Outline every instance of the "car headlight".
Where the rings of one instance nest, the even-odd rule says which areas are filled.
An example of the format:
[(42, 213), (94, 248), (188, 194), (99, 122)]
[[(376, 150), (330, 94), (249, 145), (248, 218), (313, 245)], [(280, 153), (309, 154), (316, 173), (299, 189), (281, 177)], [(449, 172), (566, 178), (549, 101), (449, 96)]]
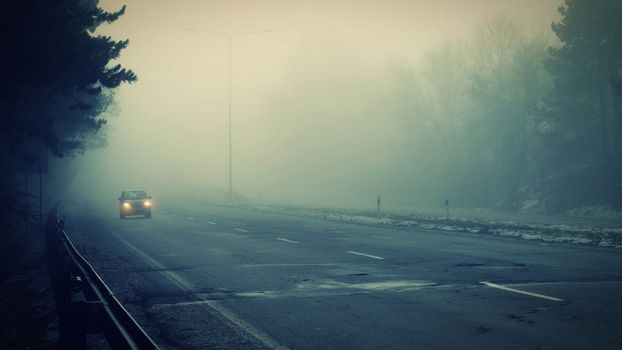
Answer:
[(129, 208), (131, 207), (130, 203), (126, 202), (124, 202), (123, 205), (124, 208)]
[(145, 207), (150, 207), (151, 203), (149, 201), (145, 201), (144, 204)]

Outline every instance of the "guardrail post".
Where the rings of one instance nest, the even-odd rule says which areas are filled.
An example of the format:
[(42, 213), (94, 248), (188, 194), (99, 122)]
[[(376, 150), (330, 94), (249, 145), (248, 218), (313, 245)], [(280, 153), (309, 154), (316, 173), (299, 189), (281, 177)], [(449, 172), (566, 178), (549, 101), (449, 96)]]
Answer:
[(59, 325), (61, 336), (61, 341), (65, 349), (71, 350), (75, 349), (78, 350), (85, 350), (87, 347), (86, 339), (85, 307), (85, 303), (80, 301), (81, 302), (70, 302), (64, 305), (63, 311), (60, 315)]
[(59, 256), (57, 273), (55, 277), (56, 303), (59, 316), (59, 331), (60, 341), (64, 348), (69, 349), (73, 336), (71, 323), (75, 313), (72, 309), (71, 300), (71, 271), (69, 257), (65, 256)]
[(86, 331), (89, 334), (102, 333), (103, 329), (103, 314), (104, 312), (103, 307), (103, 303), (100, 301), (84, 301), (85, 313), (85, 318), (84, 322)]

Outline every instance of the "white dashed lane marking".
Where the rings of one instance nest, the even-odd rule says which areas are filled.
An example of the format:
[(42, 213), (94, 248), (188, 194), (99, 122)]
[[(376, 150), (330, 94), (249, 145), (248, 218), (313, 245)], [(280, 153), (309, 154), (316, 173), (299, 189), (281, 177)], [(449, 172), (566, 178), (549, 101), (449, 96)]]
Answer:
[(238, 228), (234, 228), (234, 230), (241, 232), (242, 232), (246, 233), (250, 231), (247, 230)]
[(208, 221), (207, 223), (211, 225), (216, 225), (216, 223), (214, 222)]
[(276, 238), (276, 240), (277, 240), (290, 243), (294, 244), (298, 244), (301, 242), (293, 241), (288, 239), (282, 238)]
[(558, 298), (544, 295), (536, 293), (529, 292), (507, 287), (490, 282), (486, 281), (484, 281), (479, 283), (489, 287), (507, 291), (530, 296), (558, 302), (565, 301), (562, 299)]
[(374, 259), (380, 260), (384, 260), (384, 258), (382, 257), (377, 256), (363, 253), (359, 252), (351, 251), (347, 251), (347, 253), (356, 255), (368, 257)]

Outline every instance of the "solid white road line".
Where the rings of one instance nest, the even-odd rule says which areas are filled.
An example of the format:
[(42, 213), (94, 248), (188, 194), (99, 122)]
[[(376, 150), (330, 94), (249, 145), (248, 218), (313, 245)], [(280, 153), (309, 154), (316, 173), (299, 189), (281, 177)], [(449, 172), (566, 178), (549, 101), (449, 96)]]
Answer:
[(160, 273), (180, 289), (185, 292), (194, 294), (195, 301), (200, 302), (204, 301), (204, 303), (197, 303), (197, 305), (202, 305), (216, 311), (216, 312), (251, 336), (253, 337), (270, 349), (283, 350), (287, 350), (288, 348), (280, 344), (270, 336), (264, 333), (236, 315), (227, 308), (216, 301), (209, 300), (202, 297), (196, 292), (193, 284), (174, 271), (167, 270), (165, 266), (154, 259), (124, 239), (115, 234), (115, 236), (127, 249), (131, 251), (153, 268), (160, 270)]
[(560, 302), (565, 300), (559, 298), (548, 296), (536, 293), (529, 292), (503, 286), (493, 283), (486, 281), (482, 281), (484, 282), (480, 282), (480, 283), (489, 287), (495, 288), (507, 291), (526, 295), (541, 298), (552, 301)]
[(238, 228), (234, 228), (234, 230), (241, 232), (242, 232), (246, 233), (250, 231)]
[(358, 255), (367, 257), (380, 260), (384, 260), (384, 258), (382, 257), (377, 256), (363, 253), (352, 251), (347, 251), (347, 253), (354, 254), (354, 255)]
[(207, 223), (211, 225), (217, 225), (215, 224), (217, 223), (213, 222), (208, 221)]
[(282, 238), (276, 238), (276, 240), (278, 240), (286, 242), (295, 244), (299, 244), (301, 242), (293, 241), (288, 239)]

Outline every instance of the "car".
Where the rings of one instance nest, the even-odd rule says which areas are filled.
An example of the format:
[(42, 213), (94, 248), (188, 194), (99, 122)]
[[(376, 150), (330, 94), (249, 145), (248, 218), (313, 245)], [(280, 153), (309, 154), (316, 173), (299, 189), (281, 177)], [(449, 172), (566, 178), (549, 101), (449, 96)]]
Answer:
[(144, 215), (145, 218), (151, 218), (152, 212), (152, 205), (151, 201), (152, 197), (148, 195), (146, 191), (141, 189), (127, 189), (123, 190), (119, 198), (119, 214), (121, 219), (125, 219), (126, 216), (131, 215)]

